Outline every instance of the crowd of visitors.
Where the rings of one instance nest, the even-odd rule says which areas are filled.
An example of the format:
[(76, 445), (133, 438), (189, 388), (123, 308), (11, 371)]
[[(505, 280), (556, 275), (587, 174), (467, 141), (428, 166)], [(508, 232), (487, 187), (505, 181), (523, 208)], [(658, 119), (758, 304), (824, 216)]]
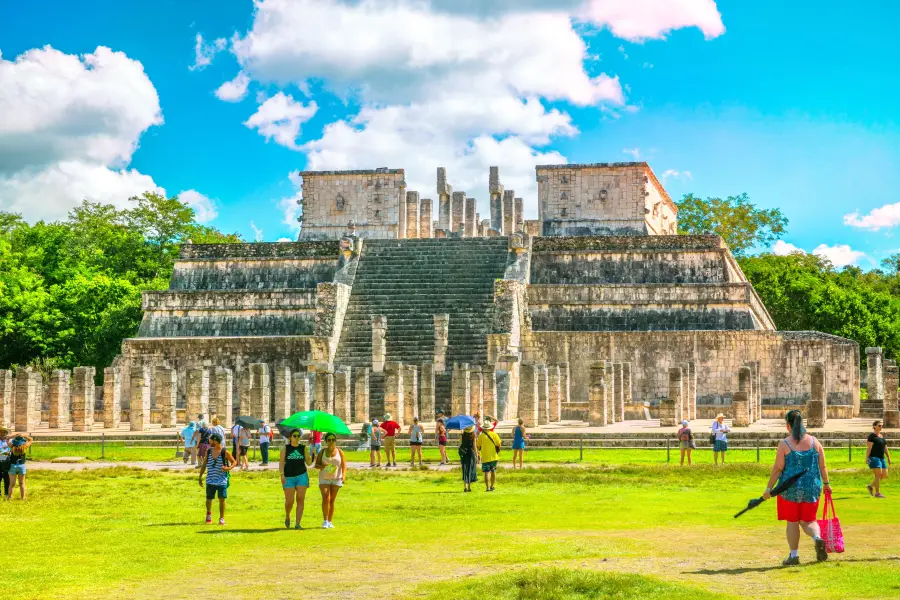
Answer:
[(31, 437), (18, 433), (11, 435), (9, 430), (5, 428), (0, 428), (0, 476), (3, 482), (3, 496), (5, 500), (11, 500), (14, 489), (18, 484), (20, 499), (25, 500), (27, 496), (26, 473), (27, 452), (33, 441)]

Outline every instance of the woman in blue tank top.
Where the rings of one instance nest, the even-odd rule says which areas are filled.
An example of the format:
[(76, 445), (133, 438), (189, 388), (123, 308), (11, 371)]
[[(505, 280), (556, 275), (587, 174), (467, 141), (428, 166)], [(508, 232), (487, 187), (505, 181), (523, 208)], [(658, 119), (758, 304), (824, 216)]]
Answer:
[(514, 429), (514, 439), (512, 444), (513, 454), (513, 468), (516, 468), (517, 463), (519, 468), (523, 468), (523, 460), (526, 443), (526, 431), (523, 419), (519, 417), (517, 425)]
[(783, 566), (799, 565), (799, 543), (801, 530), (813, 539), (818, 562), (827, 560), (825, 541), (820, 537), (820, 530), (816, 520), (820, 497), (824, 487), (825, 494), (831, 494), (831, 489), (828, 480), (824, 449), (816, 438), (806, 433), (800, 411), (792, 410), (787, 413), (786, 426), (791, 435), (780, 442), (768, 484), (764, 494), (765, 499), (770, 498), (770, 491), (782, 477), (788, 478), (798, 473), (803, 473), (799, 480), (791, 487), (780, 494), (777, 499), (777, 509), (778, 519), (786, 522), (786, 536), (790, 551), (789, 557), (783, 561)]

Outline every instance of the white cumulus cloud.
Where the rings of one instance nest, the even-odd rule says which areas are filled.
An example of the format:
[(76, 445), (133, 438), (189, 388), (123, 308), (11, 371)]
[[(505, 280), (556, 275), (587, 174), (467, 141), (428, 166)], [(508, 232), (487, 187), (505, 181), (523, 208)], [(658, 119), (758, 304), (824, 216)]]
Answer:
[(215, 202), (205, 195), (195, 190), (191, 189), (181, 192), (178, 196), (179, 199), (194, 210), (196, 222), (203, 224), (208, 223), (215, 219), (218, 215), (218, 211)]
[(725, 28), (714, 0), (587, 0), (582, 6), (578, 14), (582, 18), (596, 25), (607, 27), (617, 37), (634, 41), (661, 38), (673, 30), (690, 27), (699, 28), (708, 40), (724, 34)]
[(13, 61), (0, 59), (0, 210), (19, 212), (28, 220), (64, 218), (70, 209), (85, 199), (126, 206), (128, 197), (159, 188), (150, 177), (127, 167), (142, 135), (147, 129), (163, 122), (158, 95), (140, 63), (108, 48), (99, 47), (92, 53), (76, 56), (46, 47), (26, 51)]
[(224, 38), (218, 38), (211, 42), (206, 43), (201, 33), (195, 35), (195, 59), (193, 65), (189, 66), (189, 70), (202, 70), (211, 63), (215, 55), (223, 51), (227, 48), (227, 40)]
[(224, 83), (216, 90), (215, 95), (221, 100), (228, 102), (237, 102), (241, 100), (246, 96), (250, 80), (248, 76), (243, 72), (239, 72), (237, 76), (232, 80)]
[(844, 216), (843, 223), (849, 226), (873, 231), (877, 231), (883, 228), (891, 228), (900, 225), (900, 202), (889, 204), (873, 209), (867, 215), (862, 215), (858, 212), (851, 213)]
[(821, 244), (813, 250), (813, 254), (828, 259), (835, 267), (839, 268), (851, 265), (857, 265), (860, 259), (867, 257), (864, 252), (853, 250), (848, 244), (838, 244), (831, 246), (825, 244)]
[(790, 243), (778, 239), (772, 247), (772, 253), (779, 256), (785, 256), (796, 253), (807, 254), (804, 250)]
[(258, 107), (258, 110), (243, 124), (251, 129), (255, 129), (268, 140), (273, 139), (278, 144), (293, 149), (297, 148), (296, 139), (299, 135), (302, 124), (312, 118), (318, 110), (317, 104), (313, 101), (306, 105), (300, 102), (295, 101), (292, 96), (279, 92)]
[(688, 180), (694, 180), (691, 172), (686, 170), (680, 171), (673, 169), (668, 169), (663, 172), (662, 177), (664, 181), (671, 178), (677, 179)]

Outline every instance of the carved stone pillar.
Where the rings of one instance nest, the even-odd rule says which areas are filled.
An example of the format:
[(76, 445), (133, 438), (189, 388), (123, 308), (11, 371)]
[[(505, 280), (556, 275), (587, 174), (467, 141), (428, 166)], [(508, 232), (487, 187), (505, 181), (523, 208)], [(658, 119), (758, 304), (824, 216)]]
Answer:
[(446, 359), (448, 346), (449, 326), (449, 314), (437, 314), (433, 315), (434, 331), (434, 368), (436, 373), (443, 373), (447, 371)]
[(807, 427), (814, 428), (819, 428), (824, 426), (827, 417), (825, 400), (826, 396), (825, 383), (825, 372), (824, 363), (818, 362), (812, 362), (809, 366), (811, 389), (810, 399), (807, 403)]
[(616, 422), (623, 422), (625, 418), (624, 385), (624, 372), (623, 363), (613, 363), (613, 387), (615, 395), (614, 400), (614, 409)]
[(210, 371), (210, 392), (209, 411), (219, 419), (219, 425), (228, 432), (233, 424), (233, 414), (234, 378), (231, 368), (218, 367)]
[(315, 374), (315, 410), (321, 411), (334, 414), (334, 374), (330, 372), (321, 372), (317, 371)]
[(503, 235), (510, 235), (515, 232), (515, 218), (514, 214), (515, 206), (514, 200), (515, 194), (514, 190), (504, 190), (503, 195)]
[(201, 367), (187, 369), (186, 374), (186, 422), (194, 421), (200, 414), (202, 419), (207, 419), (209, 414), (209, 396), (210, 376), (209, 369)]
[(7, 428), (11, 428), (14, 426), (15, 390), (11, 371), (7, 370), (0, 370), (0, 426)]
[(496, 370), (494, 366), (489, 365), (482, 368), (482, 407), (484, 416), (491, 416), (495, 418), (500, 419), (497, 403), (497, 391)]
[(151, 370), (149, 366), (133, 366), (130, 371), (130, 406), (129, 410), (131, 431), (143, 431), (151, 424)]
[(898, 405), (898, 383), (900, 383), (900, 372), (896, 365), (892, 364), (884, 368), (885, 401), (884, 420), (884, 426), (892, 428), (900, 427), (900, 413)]
[(334, 374), (334, 415), (349, 424), (351, 420), (351, 367), (346, 366), (336, 368)]
[(548, 370), (546, 364), (537, 365), (538, 387), (538, 400), (539, 404), (538, 425), (545, 425), (549, 423), (550, 419), (549, 385)]
[(464, 192), (452, 192), (452, 232), (457, 233), (464, 234), (466, 225), (465, 203), (466, 193)]
[(751, 372), (749, 367), (744, 366), (739, 368), (738, 377), (738, 391), (733, 395), (732, 402), (734, 415), (733, 416), (733, 426), (738, 427), (744, 427), (749, 426), (749, 395)]
[[(160, 421), (162, 428), (169, 428), (175, 427), (177, 423), (176, 412), (176, 404), (178, 391), (177, 378), (177, 371), (171, 368), (163, 366), (156, 366), (154, 376), (156, 405), (161, 414)], [(76, 387), (77, 385), (77, 373), (76, 375)], [(73, 407), (75, 405), (73, 396)]]
[(452, 210), (451, 203), (452, 186), (447, 183), (446, 173), (446, 169), (442, 167), (438, 167), (437, 172), (437, 191), (439, 202), (438, 225), (439, 229), (447, 231), (453, 230)]
[(673, 427), (679, 424), (678, 413), (681, 407), (683, 392), (683, 370), (679, 367), (671, 367), (668, 372), (668, 395), (666, 399), (660, 403), (660, 427)]
[(522, 418), (526, 427), (533, 427), (538, 424), (539, 416), (539, 405), (538, 378), (536, 366), (531, 364), (524, 364), (520, 366), (520, 377), (519, 406), (518, 417)]
[(429, 238), (433, 237), (433, 215), (432, 217), (433, 201), (430, 199), (422, 199), (420, 205), (420, 217), (419, 234), (420, 238)]
[(561, 374), (559, 365), (550, 365), (548, 368), (548, 374), (549, 422), (558, 422), (561, 418)]
[(617, 413), (615, 403), (617, 392), (615, 385), (615, 371), (614, 364), (609, 361), (605, 361), (606, 374), (607, 402), (608, 400), (607, 413), (607, 419), (610, 424), (617, 422)]
[(370, 412), (370, 370), (366, 367), (356, 368), (355, 376), (353, 418), (358, 422), (364, 422), (369, 420)]
[(451, 378), (451, 410), (452, 416), (461, 415), (471, 415), (470, 380), (469, 363), (454, 363)]
[(270, 403), (271, 393), (270, 380), (271, 382), (269, 365), (265, 363), (254, 363), (250, 365), (251, 380), (250, 397), (250, 415), (261, 420), (269, 422), (270, 418)]
[[(109, 367), (104, 369), (104, 375), (103, 410), (104, 421), (103, 426), (108, 429), (114, 429), (119, 427), (121, 419), (122, 379), (119, 367)], [(68, 376), (68, 371), (64, 373)]]
[(275, 367), (274, 372), (274, 411), (272, 415), (272, 420), (276, 423), (288, 417), (292, 414), (292, 399), (293, 401), (292, 386), (293, 380), (291, 367), (282, 364)]
[(477, 412), (483, 419), (486, 415), (484, 410), (483, 395), (483, 374), (480, 366), (470, 366), (470, 406), (473, 414)]
[(423, 363), (421, 367), (420, 396), (420, 419), (430, 421), (436, 416), (435, 400), (435, 371), (433, 363)]
[(386, 359), (386, 342), (387, 320), (386, 316), (380, 315), (374, 315), (372, 318), (372, 373), (382, 373)]
[(504, 218), (502, 197), (504, 190), (499, 178), (499, 168), (491, 166), (490, 169), (489, 183), (490, 203), (490, 228), (499, 234), (503, 233), (503, 228)]
[(73, 372), (72, 401), (72, 431), (89, 431), (93, 428), (94, 420), (94, 404), (96, 396), (96, 387), (94, 381), (96, 371), (95, 367), (76, 367)]
[(30, 433), (40, 425), (40, 409), (43, 387), (41, 373), (19, 368), (16, 374), (14, 383), (15, 389), (14, 401), (15, 411), (14, 428), (20, 432)]
[[(53, 370), (51, 373), (49, 395), (49, 428), (59, 428), (68, 424), (70, 420), (69, 409), (71, 398), (71, 373), (67, 370)], [(2, 387), (2, 380), (0, 380), (0, 387)], [(0, 378), (2, 378), (2, 372), (0, 372)], [(107, 399), (104, 395), (104, 403)]]
[(252, 379), (250, 366), (248, 365), (241, 370), (239, 384), (239, 399), (238, 416), (243, 415), (249, 415), (251, 411), (250, 399), (251, 397)]
[(387, 361), (384, 366), (384, 406), (385, 414), (390, 414), (395, 422), (401, 425), (404, 425), (405, 407), (405, 402), (403, 380), (403, 364), (395, 361)]
[(606, 383), (606, 365), (605, 361), (592, 363), (590, 370), (589, 405), (589, 410), (588, 421), (590, 426), (606, 426), (608, 423), (607, 409), (609, 404), (606, 397), (609, 395)]
[(404, 406), (404, 423), (412, 423), (413, 418), (419, 416), (418, 393), (418, 369), (416, 365), (406, 364), (402, 366)]
[(514, 232), (524, 232), (523, 200), (524, 199), (516, 197), (518, 198), (514, 198), (514, 216), (513, 220), (514, 226)]
[(623, 362), (623, 400), (626, 405), (630, 405), (633, 401), (632, 396), (632, 371), (630, 362)]
[[(685, 387), (688, 399), (687, 403), (688, 411), (683, 418), (691, 420), (696, 419), (697, 399), (696, 387), (697, 385), (697, 376), (695, 363), (691, 361), (686, 364), (686, 368), (684, 372), (687, 384)], [(630, 373), (630, 364), (629, 371)]]
[(406, 194), (406, 230), (405, 234), (406, 239), (415, 239), (419, 238), (420, 219), (419, 218), (419, 193), (414, 191), (408, 191)]
[(311, 395), (309, 377), (306, 372), (298, 372), (293, 375), (293, 412), (302, 412), (312, 410)]
[(476, 214), (476, 202), (475, 198), (465, 198), (465, 211), (464, 232), (464, 236), (468, 238), (475, 237), (477, 233), (476, 230), (477, 223)]
[(570, 373), (570, 367), (568, 362), (560, 363), (560, 377), (561, 399), (561, 403), (565, 405), (571, 402)]

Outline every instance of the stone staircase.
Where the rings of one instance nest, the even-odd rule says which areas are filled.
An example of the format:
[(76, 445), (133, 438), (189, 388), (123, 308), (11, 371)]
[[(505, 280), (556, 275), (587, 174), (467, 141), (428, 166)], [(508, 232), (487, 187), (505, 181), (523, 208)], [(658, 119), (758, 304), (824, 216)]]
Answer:
[[(335, 358), (337, 366), (371, 367), (372, 349), (372, 315), (384, 315), (387, 320), (387, 360), (419, 365), (434, 360), (434, 337), (433, 314), (450, 314), (447, 357), (448, 370), (455, 361), (484, 365), (487, 361), (486, 335), (490, 332), (494, 281), (503, 277), (508, 257), (508, 242), (506, 237), (491, 238), (438, 238), (403, 240), (365, 240)], [(373, 414), (377, 414), (383, 398), (373, 380), (370, 402)], [(438, 385), (436, 392), (438, 407), (443, 406), (442, 393), (450, 394), (446, 386)]]
[(878, 400), (868, 399), (860, 401), (860, 407), (859, 418), (876, 419), (884, 419), (884, 400)]

